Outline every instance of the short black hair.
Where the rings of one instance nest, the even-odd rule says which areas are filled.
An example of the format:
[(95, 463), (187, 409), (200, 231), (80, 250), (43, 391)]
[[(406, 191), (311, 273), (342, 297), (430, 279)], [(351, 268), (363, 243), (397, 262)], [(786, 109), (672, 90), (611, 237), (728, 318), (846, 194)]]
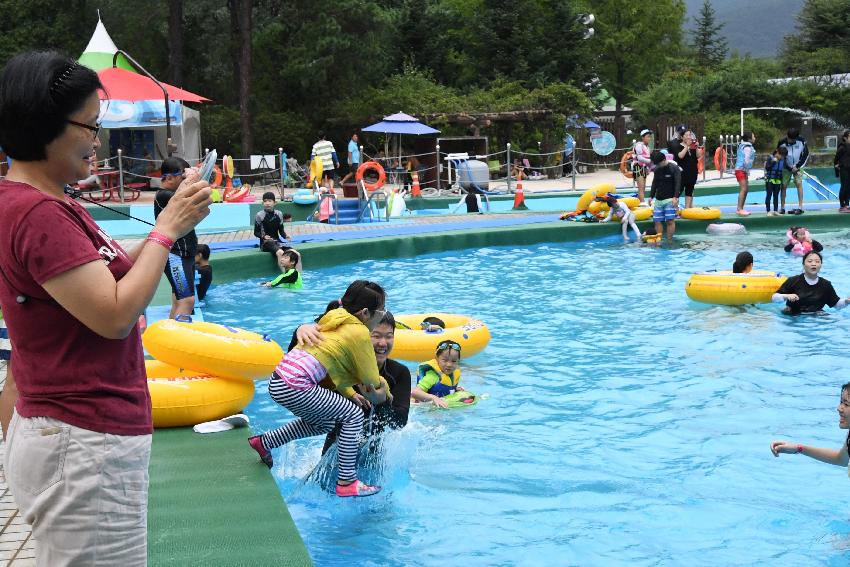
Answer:
[(167, 175), (182, 174), (185, 170), (185, 169), (190, 167), (189, 163), (182, 158), (175, 156), (171, 156), (162, 161), (160, 170), (162, 175)]
[(444, 329), (446, 328), (445, 322), (441, 319), (437, 317), (432, 316), (428, 316), (423, 319), (422, 323), (426, 323), (430, 325), (438, 326)]
[(50, 51), (36, 51), (19, 54), (9, 60), (0, 75), (0, 146), (13, 160), (36, 161), (46, 159), (46, 147), (63, 133), (67, 126), (68, 117), (82, 108), (88, 98), (102, 86), (97, 74), (92, 70), (61, 54)]
[(204, 260), (209, 260), (211, 252), (210, 247), (206, 244), (198, 244), (197, 249), (197, 253), (201, 255)]
[(666, 159), (666, 155), (662, 152), (658, 150), (654, 150), (650, 155), (650, 159), (653, 164), (657, 165)]
[(748, 142), (752, 142), (753, 136), (753, 132), (749, 131), (747, 131), (742, 134), (741, 140)]
[(282, 218), (285, 221), (290, 220), (291, 222), (292, 218), (292, 215), (289, 213), (283, 213)]
[(300, 258), (298, 253), (291, 249), (283, 252), (282, 255), (288, 257), (293, 264), (297, 264)]
[(380, 325), (383, 324), (389, 325), (394, 331), (396, 326), (396, 321), (393, 314), (387, 310), (382, 318), (378, 324)]
[(743, 273), (743, 269), (753, 264), (754, 263), (754, 259), (752, 255), (749, 251), (743, 251), (738, 254), (733, 264), (733, 273)]
[(270, 200), (275, 201), (276, 199), (275, 195), (273, 192), (267, 191), (269, 192), (265, 192), (262, 196), (262, 201)]
[(799, 132), (797, 128), (795, 127), (790, 127), (787, 131), (787, 137), (791, 139), (795, 139), (799, 136)]
[(788, 153), (788, 149), (787, 146), (783, 145), (779, 147), (778, 147), (776, 151), (781, 155), (779, 156), (787, 157)]

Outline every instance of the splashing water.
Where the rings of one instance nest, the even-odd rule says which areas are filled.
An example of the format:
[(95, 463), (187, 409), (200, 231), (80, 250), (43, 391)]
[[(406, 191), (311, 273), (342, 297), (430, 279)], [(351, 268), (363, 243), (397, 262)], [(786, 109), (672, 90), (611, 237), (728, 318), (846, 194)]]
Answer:
[(835, 130), (844, 130), (848, 128), (845, 125), (841, 124), (830, 118), (812, 111), (808, 111), (787, 107), (760, 107), (756, 108), (750, 108), (746, 110), (777, 110), (794, 113), (799, 115), (812, 117), (813, 119), (826, 125)]

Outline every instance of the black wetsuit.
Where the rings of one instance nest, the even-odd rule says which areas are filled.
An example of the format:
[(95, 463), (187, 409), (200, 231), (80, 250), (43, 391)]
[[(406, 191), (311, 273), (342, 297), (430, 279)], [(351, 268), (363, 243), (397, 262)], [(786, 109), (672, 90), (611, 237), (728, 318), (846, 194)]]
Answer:
[[(254, 234), (260, 240), (259, 244), (262, 251), (270, 252), (274, 254), (279, 249), (288, 249), (291, 247), (282, 246), (281, 241), (287, 239), (288, 237), (284, 230), (283, 215), (280, 211), (276, 210), (269, 212), (262, 210), (255, 215)], [(264, 236), (269, 236), (271, 240), (264, 239)]]
[(841, 207), (845, 207), (850, 206), (850, 145), (842, 141), (838, 146), (834, 159), (834, 164), (836, 172), (836, 176), (839, 177), (840, 183), (839, 199)]
[[(194, 228), (186, 235), (177, 239), (171, 249), (164, 271), (175, 297), (179, 300), (195, 295), (194, 279), (195, 265), (194, 259), (197, 252), (198, 239)], [(167, 189), (161, 189), (156, 192), (154, 203), (154, 214), (155, 220), (168, 203), (175, 192)]]
[(676, 165), (668, 162), (665, 166), (657, 167), (654, 171), (654, 175), (650, 193), (650, 199), (660, 200), (658, 201), (679, 197), (682, 183), (681, 178), (681, 169)]
[(212, 268), (210, 265), (204, 266), (196, 266), (196, 270), (200, 276), (200, 280), (196, 288), (196, 295), (198, 300), (203, 300), (210, 285), (213, 277)]
[(788, 278), (776, 292), (780, 294), (796, 294), (800, 298), (796, 302), (786, 302), (785, 313), (795, 315), (802, 313), (813, 313), (821, 310), (827, 305), (834, 307), (840, 300), (831, 283), (824, 278), (819, 277), (817, 283), (811, 286), (805, 279), (804, 273)]

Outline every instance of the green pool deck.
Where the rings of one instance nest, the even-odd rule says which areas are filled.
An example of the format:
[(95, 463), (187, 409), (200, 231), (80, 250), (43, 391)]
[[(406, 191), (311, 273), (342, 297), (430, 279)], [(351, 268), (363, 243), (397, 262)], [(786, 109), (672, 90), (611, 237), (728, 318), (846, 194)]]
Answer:
[(150, 566), (246, 567), (251, 566), (261, 567), (272, 566), (297, 567), (313, 565), (312, 561), (272, 476), (246, 442), (251, 430), (247, 428), (200, 436), (189, 428), (156, 430), (153, 439), (150, 472), (148, 556)]

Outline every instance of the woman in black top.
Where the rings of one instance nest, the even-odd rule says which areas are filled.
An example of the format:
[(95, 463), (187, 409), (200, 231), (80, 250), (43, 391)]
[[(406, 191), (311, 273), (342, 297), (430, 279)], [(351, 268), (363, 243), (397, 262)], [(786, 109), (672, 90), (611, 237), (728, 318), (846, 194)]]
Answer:
[(841, 309), (846, 306), (850, 298), (840, 299), (829, 281), (824, 278), (820, 278), (818, 274), (822, 266), (822, 257), (820, 253), (815, 251), (810, 251), (803, 258), (803, 273), (799, 275), (788, 278), (773, 296), (772, 301), (777, 302), (786, 301), (786, 308), (782, 311), (787, 314), (797, 315), (803, 313), (814, 313), (820, 311), (827, 305), (836, 309)]

